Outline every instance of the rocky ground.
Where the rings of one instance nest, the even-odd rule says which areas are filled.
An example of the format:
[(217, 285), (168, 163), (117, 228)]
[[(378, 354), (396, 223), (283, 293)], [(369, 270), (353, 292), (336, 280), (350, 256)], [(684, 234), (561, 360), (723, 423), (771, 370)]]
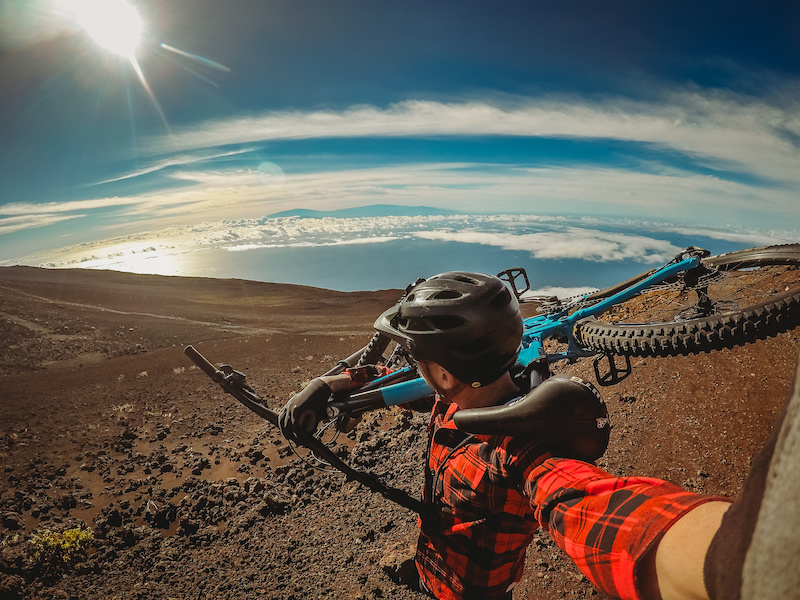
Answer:
[[(279, 408), (296, 390), (368, 341), (372, 319), (400, 295), (396, 290), (354, 293), (239, 281), (159, 277), (90, 271), (54, 271), (13, 267), (0, 271), (0, 598), (134, 599), (269, 598), (424, 598), (405, 584), (415, 537), (415, 516), (295, 453), (273, 428), (220, 390), (182, 354), (184, 346), (192, 343), (213, 362), (233, 364), (273, 408)], [(798, 330), (744, 347), (692, 357), (635, 359), (633, 374), (619, 385), (603, 389), (614, 425), (610, 448), (598, 464), (611, 472), (654, 475), (702, 492), (736, 495), (753, 457), (764, 442), (790, 388), (800, 349)], [(383, 474), (389, 484), (415, 493), (421, 485), (425, 419), (397, 409), (369, 415), (343, 442), (353, 465)], [(526, 574), (515, 599), (603, 598), (542, 532), (528, 553)], [(38, 535), (78, 527), (93, 531), (86, 558), (65, 564), (33, 559)], [(591, 361), (581, 361), (556, 369), (594, 379)]]

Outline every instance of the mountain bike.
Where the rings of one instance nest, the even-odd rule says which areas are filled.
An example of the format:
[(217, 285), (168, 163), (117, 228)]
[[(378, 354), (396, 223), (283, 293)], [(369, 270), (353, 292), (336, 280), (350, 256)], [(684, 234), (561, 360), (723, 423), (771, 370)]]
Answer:
[[(526, 403), (518, 403), (513, 412), (499, 407), (495, 413), (481, 412), (481, 420), (518, 420), (521, 413), (529, 420), (534, 434), (547, 435), (547, 431), (535, 419), (542, 397), (558, 398), (558, 387), (541, 385), (551, 377), (551, 364), (594, 356), (595, 377), (601, 386), (615, 384), (631, 374), (631, 356), (675, 356), (725, 349), (766, 338), (800, 325), (800, 243), (749, 249), (711, 256), (709, 251), (695, 247), (686, 248), (666, 264), (610, 287), (567, 299), (531, 295), (529, 278), (524, 268), (514, 267), (497, 274), (517, 297), (522, 308), (533, 313), (524, 319), (520, 355), (511, 373)], [(386, 336), (376, 332), (367, 345), (338, 363), (324, 375), (352, 373), (355, 386), (346, 393), (332, 394), (327, 403), (327, 427), (376, 409), (419, 401), (432, 396), (434, 391), (419, 375), (414, 359)], [(224, 364), (216, 368), (190, 345), (184, 352), (221, 387), (263, 418), (277, 426), (278, 413), (268, 408), (247, 382), (245, 375)], [(396, 491), (377, 483), (370, 475), (350, 468), (320, 439), (325, 426), (305, 443), (319, 458), (391, 499), (409, 506), (409, 499), (394, 497)], [(404, 296), (411, 292), (418, 281), (406, 288)], [(491, 424), (502, 430), (502, 423)], [(539, 388), (549, 388), (546, 395)]]

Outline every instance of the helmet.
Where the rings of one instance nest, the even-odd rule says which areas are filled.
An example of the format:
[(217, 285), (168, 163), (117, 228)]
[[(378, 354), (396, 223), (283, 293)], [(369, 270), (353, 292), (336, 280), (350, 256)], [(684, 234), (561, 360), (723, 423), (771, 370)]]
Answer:
[(517, 298), (499, 278), (484, 274), (464, 272), (447, 272), (429, 278), (414, 286), (401, 301), (383, 313), (374, 323), (375, 329), (397, 341), (417, 360), (428, 360), (441, 365), (462, 382), (478, 387), (495, 381), (514, 364), (519, 350), (523, 327)]

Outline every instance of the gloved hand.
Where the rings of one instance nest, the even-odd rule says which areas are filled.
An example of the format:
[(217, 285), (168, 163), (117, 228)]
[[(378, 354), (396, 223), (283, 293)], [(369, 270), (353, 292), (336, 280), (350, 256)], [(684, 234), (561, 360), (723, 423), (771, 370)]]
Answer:
[(279, 413), (279, 425), (282, 433), (286, 439), (296, 442), (300, 442), (314, 432), (319, 421), (327, 416), (325, 406), (332, 392), (331, 387), (319, 377), (309, 383), (303, 390), (291, 398)]

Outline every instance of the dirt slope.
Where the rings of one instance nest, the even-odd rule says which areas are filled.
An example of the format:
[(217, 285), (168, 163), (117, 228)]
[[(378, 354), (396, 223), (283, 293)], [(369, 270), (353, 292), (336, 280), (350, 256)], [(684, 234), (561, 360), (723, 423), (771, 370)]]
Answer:
[[(351, 293), (243, 281), (157, 277), (93, 271), (0, 268), (0, 553), (0, 598), (221, 598), (423, 598), (401, 583), (415, 538), (415, 517), (336, 474), (320, 471), (294, 456), (279, 434), (212, 384), (181, 352), (186, 344), (196, 345), (212, 362), (226, 362), (247, 373), (250, 382), (276, 409), (307, 381), (366, 343), (373, 319), (399, 296), (398, 290)], [(788, 392), (797, 364), (800, 336), (794, 331), (742, 348), (694, 357), (634, 360), (634, 374), (619, 385), (604, 390), (614, 425), (609, 451), (598, 463), (613, 473), (651, 474), (706, 493), (736, 494), (754, 454), (766, 438)], [(383, 473), (390, 484), (415, 492), (420, 487), (425, 417), (391, 411), (367, 417), (349, 441), (352, 463)], [(602, 598), (542, 532), (529, 551), (526, 575), (515, 599)], [(84, 524), (96, 536), (87, 560), (62, 569), (42, 570), (29, 562), (33, 533)], [(559, 367), (559, 371), (594, 379), (589, 361)]]

